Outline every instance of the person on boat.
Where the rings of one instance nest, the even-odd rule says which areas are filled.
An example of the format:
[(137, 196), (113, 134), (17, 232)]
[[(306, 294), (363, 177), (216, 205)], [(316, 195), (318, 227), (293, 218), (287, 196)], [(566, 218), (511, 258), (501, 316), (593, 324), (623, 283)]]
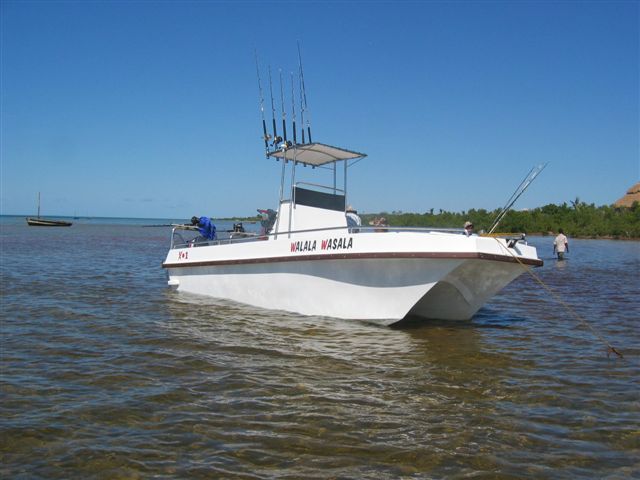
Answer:
[(202, 238), (201, 240), (216, 240), (216, 228), (215, 226), (209, 217), (203, 216), (201, 217), (193, 216), (191, 220), (192, 225), (197, 227), (200, 234)]
[(261, 228), (261, 235), (268, 235), (273, 227), (275, 223), (277, 215), (277, 212), (272, 209), (259, 209), (257, 210), (260, 215), (261, 221), (260, 220)]
[(554, 250), (554, 254), (558, 254), (557, 255), (558, 260), (564, 260), (564, 252), (568, 253), (569, 251), (568, 238), (564, 234), (563, 229), (559, 229), (559, 233), (554, 240), (553, 246)]
[(466, 221), (464, 225), (464, 233), (467, 237), (471, 236), (474, 232), (473, 233), (474, 226), (472, 222), (468, 221)]
[[(353, 206), (349, 205), (346, 210), (346, 215), (347, 225), (350, 229), (354, 227), (361, 227), (361, 219), (357, 213), (357, 210), (354, 209)], [(356, 234), (358, 230), (353, 230)]]
[(388, 223), (387, 219), (383, 216), (384, 217), (376, 217), (372, 222), (371, 220), (369, 224), (374, 226), (377, 227), (383, 227), (381, 228), (374, 229), (375, 232), (385, 232), (387, 231)]

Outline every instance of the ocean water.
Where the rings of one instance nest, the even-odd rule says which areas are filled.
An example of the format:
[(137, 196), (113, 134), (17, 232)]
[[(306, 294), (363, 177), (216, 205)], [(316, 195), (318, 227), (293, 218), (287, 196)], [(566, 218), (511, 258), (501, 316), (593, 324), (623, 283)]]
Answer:
[(551, 479), (640, 478), (640, 243), (570, 239), (570, 253), (565, 263), (553, 260), (551, 238), (530, 238), (546, 264), (534, 272), (625, 358), (608, 355), (605, 344), (525, 273), (467, 322), (411, 322), (391, 329), (364, 323), (275, 312), (169, 291), (161, 264), (169, 244), (170, 228), (141, 226), (165, 222), (129, 220), (79, 220), (70, 228), (28, 228), (23, 219), (0, 218), (1, 330), (0, 381), (0, 478), (169, 478), (316, 479), (547, 478)]

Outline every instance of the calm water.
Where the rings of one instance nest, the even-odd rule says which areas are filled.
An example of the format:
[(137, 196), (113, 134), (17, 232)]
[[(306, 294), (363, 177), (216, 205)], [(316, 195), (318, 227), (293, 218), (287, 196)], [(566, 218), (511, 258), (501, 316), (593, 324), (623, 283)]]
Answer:
[(449, 478), (640, 478), (640, 242), (572, 240), (568, 261), (559, 263), (551, 258), (551, 238), (532, 238), (546, 264), (535, 271), (627, 358), (607, 357), (605, 347), (524, 274), (467, 323), (442, 323), (386, 328), (363, 323), (277, 313), (171, 292), (161, 266), (169, 241), (168, 228), (143, 228), (132, 222), (81, 222), (70, 228), (33, 228), (6, 218), (1, 221), (1, 371), (0, 478), (338, 478), (342, 479)]

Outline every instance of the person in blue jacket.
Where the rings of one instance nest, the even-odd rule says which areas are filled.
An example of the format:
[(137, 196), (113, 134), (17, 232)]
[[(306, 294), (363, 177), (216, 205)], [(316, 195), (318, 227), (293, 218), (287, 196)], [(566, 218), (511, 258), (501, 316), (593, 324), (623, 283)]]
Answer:
[(211, 219), (205, 216), (199, 217), (193, 215), (191, 222), (193, 226), (197, 226), (200, 233), (203, 239), (208, 240), (216, 240), (216, 229), (215, 225), (211, 221)]

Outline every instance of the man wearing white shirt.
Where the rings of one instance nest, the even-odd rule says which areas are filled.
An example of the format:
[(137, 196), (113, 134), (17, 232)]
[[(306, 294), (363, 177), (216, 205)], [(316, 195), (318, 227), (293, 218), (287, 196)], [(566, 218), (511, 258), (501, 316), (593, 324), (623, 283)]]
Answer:
[(563, 229), (559, 229), (559, 235), (555, 238), (554, 243), (554, 254), (558, 253), (557, 254), (558, 260), (563, 260), (565, 252), (569, 253), (568, 239), (564, 234)]

